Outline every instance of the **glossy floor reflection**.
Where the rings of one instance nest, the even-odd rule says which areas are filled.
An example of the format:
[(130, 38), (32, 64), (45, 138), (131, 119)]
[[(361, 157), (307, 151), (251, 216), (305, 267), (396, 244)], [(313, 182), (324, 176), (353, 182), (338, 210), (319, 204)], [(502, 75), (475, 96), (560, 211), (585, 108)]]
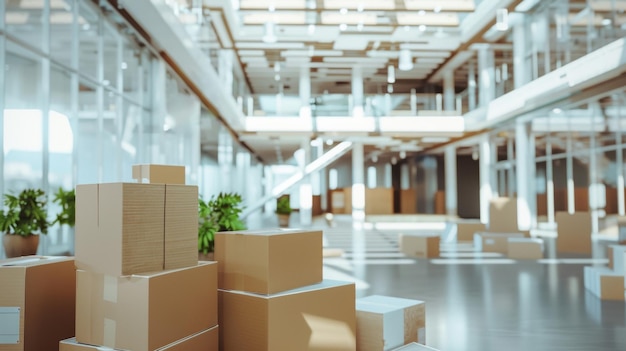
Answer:
[[(626, 308), (624, 303), (602, 301), (585, 291), (583, 284), (583, 267), (593, 261), (589, 257), (579, 261), (568, 259), (532, 261), (513, 261), (497, 255), (473, 256), (465, 245), (445, 245), (445, 256), (437, 260), (412, 260), (397, 254), (397, 232), (372, 229), (353, 229), (351, 222), (339, 219), (332, 228), (321, 222), (315, 222), (324, 231), (328, 246), (345, 250), (344, 258), (330, 258), (325, 260), (325, 277), (337, 279), (345, 278), (357, 281), (357, 296), (379, 294), (424, 300), (427, 307), (427, 344), (444, 351), (557, 350), (626, 350)], [(604, 263), (601, 255), (606, 243), (599, 242), (594, 253), (595, 262)]]

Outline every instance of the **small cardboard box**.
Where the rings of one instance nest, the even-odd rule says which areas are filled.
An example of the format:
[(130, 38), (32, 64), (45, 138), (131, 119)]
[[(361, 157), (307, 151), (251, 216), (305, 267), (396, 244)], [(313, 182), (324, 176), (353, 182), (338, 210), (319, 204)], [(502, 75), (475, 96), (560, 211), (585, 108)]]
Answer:
[(591, 215), (587, 212), (577, 212), (573, 214), (570, 214), (566, 212), (557, 212), (555, 218), (557, 225), (557, 231), (558, 235), (556, 240), (558, 253), (565, 253), (592, 254), (591, 225)]
[[(175, 342), (162, 348), (157, 349), (157, 351), (218, 351), (218, 338), (219, 334), (217, 326)], [(63, 341), (59, 344), (59, 351), (93, 351), (114, 350), (112, 349), (86, 344), (78, 343), (74, 337)]]
[(150, 183), (157, 184), (159, 183), (164, 184), (178, 184), (185, 185), (185, 167), (183, 166), (164, 165), (148, 164), (132, 165), (132, 177), (140, 183), (146, 180)]
[(609, 265), (609, 269), (617, 273), (622, 274), (626, 274), (626, 245), (609, 245), (608, 248)]
[(115, 276), (163, 270), (164, 260), (165, 184), (108, 183), (101, 184), (77, 185), (76, 190), (76, 214), (75, 239), (76, 265), (78, 269)]
[(478, 232), (485, 232), (486, 228), (485, 224), (478, 222), (458, 222), (457, 225), (457, 242), (462, 241), (473, 241), (474, 234)]
[(356, 300), (357, 331), (357, 351), (387, 351), (411, 342), (425, 343), (425, 303), (422, 301), (375, 295)]
[(58, 342), (74, 335), (75, 317), (75, 301), (76, 287), (74, 259), (63, 257), (28, 256), (19, 258), (9, 259), (0, 261), (0, 351), (41, 351), (58, 349)]
[(76, 327), (76, 340), (82, 343), (136, 351), (154, 351), (179, 340), (217, 325), (217, 264), (213, 262), (200, 262), (197, 266), (148, 274), (125, 276), (110, 276), (78, 270), (77, 276)]
[(416, 343), (411, 343), (396, 349), (393, 351), (438, 351), (438, 350), (428, 346)]
[(489, 209), (489, 232), (516, 232), (519, 230), (518, 225), (518, 221), (517, 199), (515, 198), (499, 197), (501, 198), (495, 198), (490, 200)]
[(440, 253), (439, 249), (440, 245), (440, 235), (417, 235), (399, 234), (399, 247), (401, 252), (410, 257), (423, 258), (428, 258), (439, 257)]
[(476, 251), (489, 252), (493, 252), (507, 254), (508, 250), (508, 238), (524, 238), (524, 233), (497, 233), (483, 232), (481, 233), (476, 233), (474, 236), (474, 246)]
[(220, 351), (241, 351), (245, 350), (264, 351), (356, 351), (355, 285), (351, 283), (325, 280), (321, 283), (272, 295), (253, 294), (240, 291), (219, 290), (219, 299)]
[(322, 231), (284, 230), (276, 229), (263, 231), (218, 232), (215, 236), (215, 259), (218, 263), (218, 285), (220, 289), (231, 290), (238, 290), (262, 294), (272, 294), (322, 282)]
[(616, 273), (605, 267), (584, 266), (584, 284), (586, 289), (590, 291), (596, 296), (603, 300), (617, 300), (624, 301), (626, 292), (625, 283), (625, 278), (623, 274)]
[(507, 254), (509, 258), (516, 259), (527, 259), (534, 260), (543, 258), (543, 240), (539, 239), (531, 238), (525, 238), (509, 237), (508, 239)]
[(165, 187), (165, 203), (164, 240), (165, 249), (164, 252), (164, 270), (174, 269), (193, 266), (197, 264), (198, 260), (198, 186), (174, 185), (167, 184)]

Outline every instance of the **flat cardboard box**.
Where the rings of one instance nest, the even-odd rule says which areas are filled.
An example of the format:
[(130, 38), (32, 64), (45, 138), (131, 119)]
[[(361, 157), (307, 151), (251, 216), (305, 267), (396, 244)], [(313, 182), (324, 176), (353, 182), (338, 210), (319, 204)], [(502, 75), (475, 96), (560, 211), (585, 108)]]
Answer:
[(587, 212), (577, 212), (573, 214), (569, 214), (568, 212), (557, 212), (555, 218), (557, 225), (557, 252), (562, 253), (572, 253), (592, 255), (591, 230), (591, 215)]
[(198, 260), (198, 187), (186, 185), (173, 185), (167, 184), (165, 187), (165, 208), (164, 231), (164, 270), (174, 269), (193, 266), (197, 264)]
[(438, 350), (428, 346), (416, 343), (411, 343), (396, 349), (393, 351), (438, 351)]
[(236, 290), (264, 294), (272, 294), (322, 282), (322, 256), (322, 232), (317, 230), (291, 230), (273, 229), (275, 230), (255, 231), (217, 232), (215, 236), (215, 259), (218, 263), (218, 285), (219, 289)]
[(76, 214), (75, 239), (76, 265), (78, 269), (115, 276), (164, 270), (164, 240), (165, 184), (108, 183), (101, 184), (77, 185), (76, 190)]
[(508, 237), (507, 257), (514, 259), (525, 259), (534, 260), (543, 258), (543, 250), (544, 252), (543, 240), (539, 239), (531, 238), (524, 238)]
[(356, 299), (357, 333), (357, 351), (387, 351), (411, 342), (425, 343), (425, 303), (422, 301), (376, 295)]
[[(158, 351), (218, 351), (218, 335), (219, 337), (218, 325), (209, 329), (177, 341), (171, 344), (157, 350)], [(74, 337), (63, 341), (59, 344), (59, 351), (103, 351), (105, 348), (93, 345), (78, 343)], [(112, 350), (114, 349), (106, 348), (108, 350)]]
[(626, 245), (609, 245), (608, 249), (609, 251), (609, 268), (616, 273), (622, 274), (626, 274)]
[(351, 283), (326, 280), (321, 283), (272, 295), (253, 294), (240, 291), (219, 290), (219, 301), (220, 351), (242, 351), (246, 350), (263, 351), (356, 351), (355, 285)]
[(457, 242), (464, 241), (473, 241), (474, 234), (478, 232), (485, 232), (486, 228), (485, 224), (481, 223), (477, 221), (478, 222), (461, 222), (457, 223)]
[(41, 351), (58, 349), (58, 342), (74, 335), (75, 317), (75, 305), (76, 283), (74, 262), (73, 258), (61, 257), (27, 256), (19, 258), (9, 259), (0, 261), (0, 280), (1, 284), (0, 301), (0, 351)]
[(77, 342), (135, 351), (154, 351), (179, 340), (217, 325), (217, 264), (213, 262), (200, 262), (197, 266), (155, 273), (127, 276), (110, 276), (77, 270), (76, 335)]
[(439, 257), (440, 235), (419, 235), (399, 234), (399, 247), (401, 252), (410, 257), (423, 258)]
[(163, 184), (176, 184), (185, 185), (185, 167), (183, 166), (149, 164), (132, 165), (132, 175), (134, 179), (141, 183), (145, 179), (148, 183)]
[(490, 200), (489, 209), (489, 232), (518, 232), (519, 230), (517, 221), (518, 217), (517, 199), (515, 198), (501, 197)]
[(508, 238), (523, 238), (525, 234), (521, 233), (499, 233), (483, 232), (481, 233), (476, 233), (474, 236), (474, 246), (476, 251), (483, 252), (492, 252), (506, 254), (508, 253)]
[(605, 267), (584, 266), (584, 284), (586, 289), (599, 298), (603, 300), (615, 300), (624, 301), (626, 292), (625, 283), (625, 278), (623, 274), (616, 273)]

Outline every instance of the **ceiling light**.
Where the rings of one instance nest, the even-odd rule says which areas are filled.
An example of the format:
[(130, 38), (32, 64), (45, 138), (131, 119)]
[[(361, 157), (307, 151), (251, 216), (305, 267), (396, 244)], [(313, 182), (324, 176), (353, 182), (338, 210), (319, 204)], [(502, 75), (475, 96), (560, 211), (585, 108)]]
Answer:
[(363, 23), (359, 23), (357, 26), (357, 31), (361, 32), (361, 30), (362, 32), (364, 28), (364, 24)]
[(426, 12), (425, 10), (419, 10), (418, 13), (418, 15), (423, 16), (427, 13)]
[(339, 25), (339, 27), (340, 31), (344, 31), (347, 30), (347, 24), (343, 23)]
[(610, 26), (612, 24), (612, 20), (608, 18), (606, 18), (601, 21), (603, 22), (601, 22), (603, 26)]
[(279, 81), (280, 79), (280, 75), (279, 74), (275, 74), (274, 79), (276, 80), (274, 81)]
[(428, 26), (421, 24), (423, 25), (421, 25), (417, 28), (419, 28), (419, 31), (424, 32), (426, 31), (427, 27)]
[(391, 158), (391, 164), (394, 165), (397, 163), (397, 159), (395, 156)]
[(392, 84), (388, 84), (387, 87), (387, 92), (388, 94), (392, 94), (393, 92), (393, 86)]
[(275, 12), (275, 6), (274, 4), (270, 4), (268, 8), (268, 11), (271, 12)]
[(364, 6), (363, 2), (360, 2), (357, 7), (357, 11), (359, 12), (363, 12), (364, 10)]
[(378, 157), (377, 155), (373, 155), (372, 158), (372, 162), (376, 163), (378, 161)]
[(433, 11), (436, 13), (437, 13), (441, 12), (442, 8), (441, 6), (438, 6), (434, 7)]
[(498, 9), (496, 13), (496, 29), (499, 31), (507, 31), (509, 27), (508, 12), (508, 10), (504, 8), (505, 9)]
[(408, 71), (412, 69), (413, 68), (413, 64), (412, 60), (411, 51), (407, 49), (402, 49), (399, 54), (399, 64), (398, 68), (403, 71)]
[(400, 151), (399, 155), (401, 159), (405, 159), (406, 157), (406, 151)]
[(552, 111), (553, 113), (558, 114), (562, 113), (564, 111), (560, 108), (554, 108)]
[(316, 9), (316, 0), (308, 0), (307, 3), (308, 3), (307, 7), (310, 9)]
[(281, 69), (279, 61), (278, 63), (277, 61), (274, 65), (274, 71), (278, 73), (278, 71), (279, 73)]
[(308, 33), (309, 35), (313, 35), (315, 33), (316, 27), (314, 24), (309, 24), (308, 29)]
[(268, 43), (273, 43), (277, 42), (277, 38), (275, 33), (276, 25), (274, 22), (266, 22), (265, 25), (265, 34), (262, 39), (263, 42)]
[(347, 14), (348, 10), (347, 8), (342, 8), (338, 11), (343, 15)]
[(395, 66), (393, 65), (389, 65), (388, 67), (388, 71), (387, 82), (391, 84), (396, 82), (395, 74)]
[(326, 145), (330, 146), (334, 144), (332, 143), (334, 143), (332, 139), (327, 139), (326, 141)]

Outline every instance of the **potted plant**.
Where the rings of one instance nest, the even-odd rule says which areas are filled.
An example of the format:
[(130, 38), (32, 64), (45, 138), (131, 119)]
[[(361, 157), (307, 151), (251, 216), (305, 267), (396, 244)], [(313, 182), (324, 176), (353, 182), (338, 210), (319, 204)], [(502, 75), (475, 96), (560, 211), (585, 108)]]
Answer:
[(16, 257), (36, 254), (39, 242), (39, 234), (47, 234), (48, 227), (45, 192), (40, 189), (25, 189), (16, 196), (9, 194), (4, 194), (4, 203), (6, 210), (0, 211), (0, 231), (4, 232), (3, 241), (5, 252), (7, 257)]
[(199, 221), (198, 240), (199, 260), (213, 260), (214, 242), (215, 233), (219, 231), (235, 231), (245, 229), (245, 225), (239, 217), (243, 209), (241, 195), (234, 193), (222, 193), (212, 197), (207, 203), (199, 198)]
[(277, 204), (276, 213), (278, 217), (279, 221), (279, 226), (283, 227), (287, 227), (289, 224), (290, 215), (292, 211), (290, 204), (290, 200), (289, 196), (285, 195), (277, 199)]
[(74, 189), (67, 191), (60, 187), (57, 191), (54, 196), (53, 202), (58, 204), (61, 208), (61, 212), (57, 213), (55, 220), (51, 223), (54, 224), (66, 225), (73, 229), (75, 223), (75, 191)]

